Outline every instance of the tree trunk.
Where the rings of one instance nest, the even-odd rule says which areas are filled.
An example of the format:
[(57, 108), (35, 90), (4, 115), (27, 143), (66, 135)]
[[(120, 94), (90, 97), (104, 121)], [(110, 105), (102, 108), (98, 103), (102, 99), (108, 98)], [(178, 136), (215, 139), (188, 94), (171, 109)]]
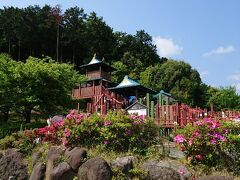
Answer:
[(30, 123), (31, 119), (31, 110), (33, 109), (29, 108), (25, 108), (24, 117), (25, 117), (25, 121), (26, 123)]
[(6, 122), (8, 121), (9, 117), (9, 111), (7, 111), (3, 113), (3, 121)]
[(58, 23), (57, 32), (57, 38), (56, 51), (56, 59), (58, 63), (59, 57), (59, 25)]
[(73, 46), (73, 53), (72, 60), (74, 66), (75, 64), (75, 46)]
[(8, 54), (11, 55), (11, 40), (9, 38), (8, 46), (9, 44), (8, 50)]
[(21, 44), (19, 39), (18, 46), (18, 59), (20, 62), (21, 56), (20, 58), (21, 54), (21, 47), (20, 43)]

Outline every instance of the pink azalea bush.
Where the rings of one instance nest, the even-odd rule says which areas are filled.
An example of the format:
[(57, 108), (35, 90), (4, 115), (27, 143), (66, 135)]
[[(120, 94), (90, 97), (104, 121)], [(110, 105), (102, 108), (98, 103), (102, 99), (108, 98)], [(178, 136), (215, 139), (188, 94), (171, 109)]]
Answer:
[(73, 109), (66, 117), (64, 120), (55, 122), (51, 120), (51, 125), (43, 128), (35, 129), (34, 132), (36, 138), (40, 138), (43, 143), (48, 142), (54, 144), (62, 144), (67, 147), (72, 146), (78, 146), (93, 147), (99, 145), (103, 145), (111, 149), (119, 151), (123, 151), (132, 150), (138, 153), (144, 153), (148, 147), (154, 143), (156, 138), (157, 131), (155, 126), (152, 121), (142, 116), (132, 115), (126, 115), (121, 112), (110, 112), (105, 116), (100, 116), (96, 114), (91, 115), (87, 114), (79, 114)]
[[(237, 127), (226, 126), (226, 122), (217, 121), (217, 120), (206, 118), (196, 122), (176, 131), (176, 134), (174, 138), (174, 142), (178, 144), (180, 148), (186, 155), (187, 159), (189, 163), (194, 165), (199, 164), (203, 164), (211, 167), (215, 167), (223, 163), (226, 167), (231, 165), (226, 165), (226, 159), (231, 156), (229, 153), (233, 149), (229, 150), (229, 142), (231, 142), (232, 133), (238, 132), (233, 129)], [(234, 144), (235, 149), (236, 145)], [(239, 154), (239, 150), (238, 151)]]

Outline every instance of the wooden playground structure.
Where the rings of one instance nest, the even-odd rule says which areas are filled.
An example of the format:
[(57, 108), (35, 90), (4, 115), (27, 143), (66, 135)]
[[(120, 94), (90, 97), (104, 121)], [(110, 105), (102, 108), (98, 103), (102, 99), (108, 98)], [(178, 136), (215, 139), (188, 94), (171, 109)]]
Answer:
[[(233, 119), (240, 116), (240, 112), (234, 111), (228, 111), (214, 112), (212, 108), (211, 112), (206, 109), (202, 109), (197, 107), (193, 108), (185, 104), (176, 103), (178, 102), (170, 95), (172, 94), (167, 93), (162, 90), (158, 93), (150, 89), (143, 86), (136, 81), (132, 79), (127, 76), (125, 76), (122, 82), (117, 85), (117, 84), (111, 81), (111, 72), (115, 70), (114, 68), (100, 60), (96, 59), (95, 55), (92, 60), (87, 64), (80, 67), (85, 71), (87, 79), (85, 83), (81, 84), (72, 91), (72, 99), (85, 99), (86, 103), (86, 111), (89, 113), (93, 113), (106, 114), (110, 110), (118, 110), (120, 109), (125, 110), (133, 104), (129, 97), (135, 97), (134, 101), (140, 104), (144, 105), (146, 114), (145, 115), (155, 120), (156, 125), (165, 128), (171, 129), (177, 126), (183, 127), (200, 119), (206, 118), (223, 119)], [(79, 103), (78, 108), (79, 110)]]

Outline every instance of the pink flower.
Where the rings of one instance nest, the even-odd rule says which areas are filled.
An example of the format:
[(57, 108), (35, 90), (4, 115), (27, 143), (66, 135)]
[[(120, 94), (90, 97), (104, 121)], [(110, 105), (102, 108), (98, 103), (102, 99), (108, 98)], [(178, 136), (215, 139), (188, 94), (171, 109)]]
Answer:
[(199, 155), (196, 155), (196, 157), (200, 162), (203, 158), (203, 157), (200, 153)]
[(204, 118), (204, 121), (207, 123), (211, 123), (212, 121), (212, 120), (208, 118)]
[(76, 110), (74, 109), (70, 111), (70, 114), (75, 115), (76, 114)]
[(107, 120), (107, 121), (104, 122), (104, 126), (108, 126), (111, 125), (111, 122)]
[(193, 140), (191, 138), (188, 142), (189, 146), (192, 146), (193, 142)]
[(62, 141), (62, 143), (65, 147), (68, 142), (66, 139), (67, 138), (63, 138)]
[(174, 141), (177, 143), (183, 143), (185, 140), (186, 142), (186, 140), (183, 135), (180, 134), (174, 137)]
[(64, 125), (64, 121), (62, 120), (58, 120), (56, 123), (56, 125), (61, 127), (62, 126)]
[(201, 134), (197, 131), (196, 131), (193, 133), (193, 137), (197, 137)]
[(212, 125), (208, 127), (211, 129), (214, 129), (220, 126), (220, 124), (218, 122), (212, 121)]
[(131, 113), (130, 118), (131, 119), (137, 119), (137, 116), (136, 115), (132, 115)]
[(195, 124), (197, 126), (202, 126), (204, 123), (201, 121), (196, 121)]
[(70, 135), (70, 129), (69, 128), (65, 128), (65, 129), (64, 133), (65, 137), (69, 137)]
[(215, 139), (211, 139), (210, 142), (212, 144), (216, 144), (217, 141)]
[(224, 129), (223, 132), (224, 134), (228, 134), (228, 129)]
[(178, 170), (178, 173), (182, 175), (185, 173), (184, 168), (183, 170), (182, 168)]
[(68, 119), (72, 119), (73, 118), (72, 114), (69, 114), (65, 117)]
[(104, 144), (107, 145), (108, 143), (107, 139), (106, 141), (105, 139)]

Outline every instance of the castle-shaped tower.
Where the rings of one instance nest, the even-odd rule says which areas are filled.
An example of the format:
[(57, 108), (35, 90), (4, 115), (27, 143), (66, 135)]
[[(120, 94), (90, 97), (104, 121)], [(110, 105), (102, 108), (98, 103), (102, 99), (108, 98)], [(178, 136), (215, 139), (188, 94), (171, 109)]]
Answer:
[(87, 103), (87, 112), (91, 113), (98, 112), (102, 114), (106, 114), (107, 110), (112, 109), (120, 109), (125, 107), (129, 104), (126, 98), (114, 92), (109, 91), (108, 87), (109, 88), (114, 87), (116, 84), (111, 81), (111, 72), (115, 70), (116, 69), (96, 58), (95, 54), (91, 61), (87, 64), (86, 65), (82, 65), (81, 68), (85, 70), (85, 72), (87, 80), (84, 84), (79, 85), (79, 87), (75, 88), (72, 93), (72, 97), (75, 99), (86, 99)]

